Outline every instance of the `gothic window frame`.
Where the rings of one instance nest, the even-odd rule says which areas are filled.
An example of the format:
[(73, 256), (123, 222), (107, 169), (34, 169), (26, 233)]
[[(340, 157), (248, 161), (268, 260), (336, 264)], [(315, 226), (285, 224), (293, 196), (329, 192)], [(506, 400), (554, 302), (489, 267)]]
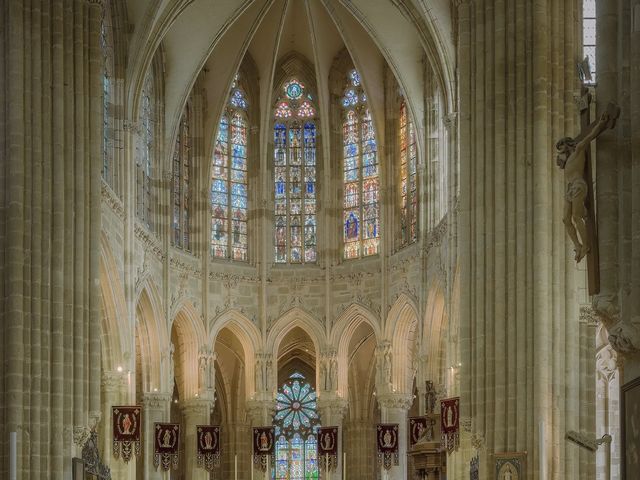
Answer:
[(116, 190), (117, 176), (114, 154), (112, 146), (113, 116), (112, 108), (114, 88), (113, 78), (115, 69), (113, 28), (110, 7), (110, 2), (106, 2), (101, 22), (100, 45), (103, 57), (103, 72), (102, 76), (103, 92), (103, 141), (102, 150), (103, 160), (102, 164), (101, 175), (106, 184), (114, 190)]
[[(377, 147), (378, 143), (374, 122), (360, 75), (355, 68), (347, 72), (347, 81), (340, 101), (342, 125), (342, 152), (341, 157), (343, 194), (341, 211), (342, 239), (342, 258), (345, 261), (371, 257), (380, 254), (381, 227), (380, 178), (381, 165)], [(368, 189), (365, 184), (376, 185), (376, 189)], [(365, 154), (370, 160), (364, 165)], [(363, 227), (366, 223), (367, 237)]]
[(305, 85), (295, 76), (291, 76), (282, 86), (282, 92), (273, 106), (273, 134), (274, 148), (272, 160), (273, 173), (274, 229), (274, 264), (279, 265), (318, 264), (318, 153), (318, 112), (313, 95)]
[(418, 161), (417, 139), (414, 125), (405, 99), (403, 98), (400, 103), (399, 112), (398, 143), (399, 204), (400, 244), (402, 248), (418, 241), (419, 221), (419, 198)]
[[(281, 480), (288, 479), (295, 480), (303, 480), (318, 472), (317, 443), (317, 431), (321, 425), (317, 405), (317, 393), (307, 378), (295, 370), (278, 389), (276, 396), (276, 407), (273, 419), (276, 441), (275, 450), (274, 480)], [(302, 450), (303, 455), (301, 476), (291, 476), (291, 458), (293, 449)]]
[(190, 251), (190, 214), (191, 188), (193, 161), (193, 152), (192, 129), (193, 108), (189, 100), (184, 109), (180, 122), (173, 153), (172, 164), (172, 242), (175, 247)]
[[(211, 258), (218, 260), (227, 260), (245, 262), (249, 261), (248, 230), (249, 199), (248, 195), (249, 139), (250, 124), (248, 111), (250, 106), (245, 89), (240, 84), (240, 77), (236, 74), (224, 111), (220, 118), (214, 141), (214, 146), (211, 162), (211, 176), (210, 199), (211, 218), (209, 248)], [(233, 146), (243, 146), (232, 142), (232, 136), (236, 129), (244, 129), (244, 157), (235, 156)], [(244, 218), (234, 218), (234, 196), (241, 199), (244, 190), (244, 207), (238, 202), (235, 206), (239, 211), (244, 210)], [(233, 162), (233, 158), (244, 158), (244, 168)], [(215, 238), (221, 232), (216, 228), (224, 223), (220, 238)], [(224, 157), (224, 166), (217, 159)], [(233, 124), (233, 119), (241, 119), (237, 124)], [(224, 211), (225, 218), (218, 216)], [(224, 144), (224, 151), (219, 150)], [(235, 242), (236, 238), (243, 241)], [(225, 242), (220, 241), (223, 237)]]
[(152, 64), (146, 74), (144, 80), (140, 98), (138, 115), (139, 127), (136, 157), (136, 215), (143, 225), (150, 230), (154, 230), (152, 196), (152, 180), (154, 175), (155, 157), (155, 143), (158, 106), (157, 95), (157, 86), (156, 75)]

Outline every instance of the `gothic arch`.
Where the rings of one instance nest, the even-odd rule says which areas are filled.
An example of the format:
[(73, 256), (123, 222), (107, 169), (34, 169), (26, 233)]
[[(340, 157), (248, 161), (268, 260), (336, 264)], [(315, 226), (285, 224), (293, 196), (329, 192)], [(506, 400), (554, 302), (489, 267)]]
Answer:
[(144, 392), (157, 390), (167, 391), (168, 385), (163, 381), (161, 364), (168, 365), (169, 338), (163, 321), (164, 315), (157, 289), (150, 279), (141, 292), (136, 302), (136, 339), (140, 350), (135, 353), (140, 356), (141, 378), (141, 386)]
[(391, 341), (393, 362), (392, 363), (392, 376), (391, 381), (395, 391), (408, 394), (412, 393), (414, 353), (416, 349), (418, 322), (418, 310), (414, 301), (402, 292), (388, 313), (385, 331), (385, 338)]
[(101, 320), (102, 332), (102, 366), (104, 371), (115, 371), (118, 366), (123, 366), (129, 360), (128, 356), (130, 351), (128, 347), (131, 336), (131, 329), (128, 321), (129, 317), (127, 311), (122, 281), (117, 273), (119, 269), (116, 263), (107, 238), (103, 233), (101, 237), (100, 268), (100, 281), (102, 304), (102, 316)]
[(261, 349), (262, 342), (260, 332), (251, 320), (237, 310), (230, 309), (225, 311), (215, 319), (210, 334), (209, 332), (207, 343), (214, 349), (218, 337), (222, 328), (227, 328), (240, 342), (244, 351), (245, 385), (245, 389), (247, 395), (251, 392), (255, 391), (254, 362), (255, 356)]
[(434, 282), (428, 290), (424, 316), (422, 324), (421, 340), (420, 344), (421, 350), (421, 355), (426, 355), (427, 359), (425, 372), (423, 372), (427, 379), (436, 381), (441, 379), (441, 375), (444, 370), (444, 354), (445, 336), (448, 320), (446, 312), (444, 291), (440, 282)]
[(329, 345), (337, 347), (338, 373), (338, 393), (343, 396), (347, 396), (348, 388), (349, 346), (354, 333), (359, 326), (364, 323), (371, 327), (377, 344), (382, 337), (379, 319), (375, 316), (373, 312), (360, 304), (353, 303), (338, 317), (332, 329), (330, 336)]
[(265, 350), (268, 352), (277, 352), (281, 342), (285, 335), (295, 327), (299, 327), (306, 332), (314, 344), (315, 349), (318, 353), (322, 351), (327, 342), (324, 326), (319, 321), (306, 311), (299, 307), (294, 307), (289, 310), (273, 323), (266, 340)]
[[(180, 398), (184, 400), (193, 398), (199, 390), (198, 376), (199, 370), (199, 353), (207, 338), (203, 324), (191, 302), (184, 302), (172, 320), (171, 333), (175, 332), (179, 345), (174, 345), (176, 352), (180, 352), (180, 357), (174, 356), (174, 370)], [(169, 372), (161, 372), (164, 377)], [(173, 379), (168, 379), (170, 386)]]

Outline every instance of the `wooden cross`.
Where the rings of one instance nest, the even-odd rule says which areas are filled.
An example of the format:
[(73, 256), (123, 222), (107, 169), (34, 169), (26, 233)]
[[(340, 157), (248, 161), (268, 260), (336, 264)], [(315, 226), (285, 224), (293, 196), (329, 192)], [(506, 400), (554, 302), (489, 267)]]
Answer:
[[(587, 185), (587, 193), (584, 202), (586, 210), (586, 215), (585, 222), (590, 249), (587, 255), (588, 285), (589, 295), (595, 295), (599, 293), (600, 289), (598, 233), (595, 211), (595, 205), (593, 187), (593, 178), (590, 145), (587, 145), (585, 149), (585, 164), (584, 179)], [(581, 132), (574, 140), (578, 143), (592, 133), (598, 124), (598, 121), (591, 122), (590, 117), (590, 109), (592, 98), (587, 87), (584, 84), (581, 89), (581, 97), (579, 102), (581, 125)], [(598, 135), (607, 129), (613, 128), (620, 113), (620, 109), (615, 103), (609, 102), (606, 112), (609, 119), (605, 128), (603, 128), (596, 134)]]

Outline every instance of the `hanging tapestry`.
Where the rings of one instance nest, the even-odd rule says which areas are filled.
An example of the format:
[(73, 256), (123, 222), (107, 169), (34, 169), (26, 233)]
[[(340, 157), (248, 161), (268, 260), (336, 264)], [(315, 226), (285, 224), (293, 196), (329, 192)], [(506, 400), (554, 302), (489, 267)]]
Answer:
[(179, 444), (180, 428), (179, 424), (169, 423), (154, 423), (154, 464), (157, 470), (158, 466), (167, 472), (170, 468), (177, 469), (179, 457)]
[(399, 465), (398, 434), (399, 428), (398, 424), (378, 424), (376, 429), (377, 439), (377, 451), (378, 465), (382, 465), (385, 470), (389, 470), (393, 466)]
[(417, 444), (434, 441), (434, 428), (435, 420), (429, 416), (423, 416), (419, 417), (415, 417), (409, 418), (409, 446), (412, 447)]
[(214, 467), (220, 467), (220, 426), (200, 425), (196, 426), (197, 432), (196, 440), (197, 444), (197, 466), (203, 468), (209, 472), (213, 472)]
[(338, 427), (320, 427), (317, 435), (318, 453), (318, 461), (319, 465), (322, 470), (328, 470), (332, 472), (336, 470), (338, 462)]
[(125, 463), (129, 462), (133, 454), (140, 457), (141, 449), (141, 432), (142, 420), (141, 416), (142, 408), (139, 406), (114, 406), (112, 410), (113, 446), (113, 454), (116, 459), (122, 457)]
[(449, 452), (451, 452), (459, 447), (459, 397), (446, 399), (441, 400), (441, 445)]
[(258, 427), (253, 429), (253, 460), (255, 467), (264, 472), (267, 467), (267, 460), (270, 456), (273, 464), (274, 448), (274, 427)]

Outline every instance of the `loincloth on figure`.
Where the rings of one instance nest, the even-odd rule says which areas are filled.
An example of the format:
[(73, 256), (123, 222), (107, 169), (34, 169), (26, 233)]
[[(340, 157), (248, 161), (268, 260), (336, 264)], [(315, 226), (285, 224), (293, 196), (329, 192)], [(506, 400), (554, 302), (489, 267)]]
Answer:
[(579, 198), (585, 198), (588, 191), (588, 187), (586, 181), (582, 178), (576, 178), (567, 183), (566, 187), (565, 198), (567, 201), (572, 202)]

